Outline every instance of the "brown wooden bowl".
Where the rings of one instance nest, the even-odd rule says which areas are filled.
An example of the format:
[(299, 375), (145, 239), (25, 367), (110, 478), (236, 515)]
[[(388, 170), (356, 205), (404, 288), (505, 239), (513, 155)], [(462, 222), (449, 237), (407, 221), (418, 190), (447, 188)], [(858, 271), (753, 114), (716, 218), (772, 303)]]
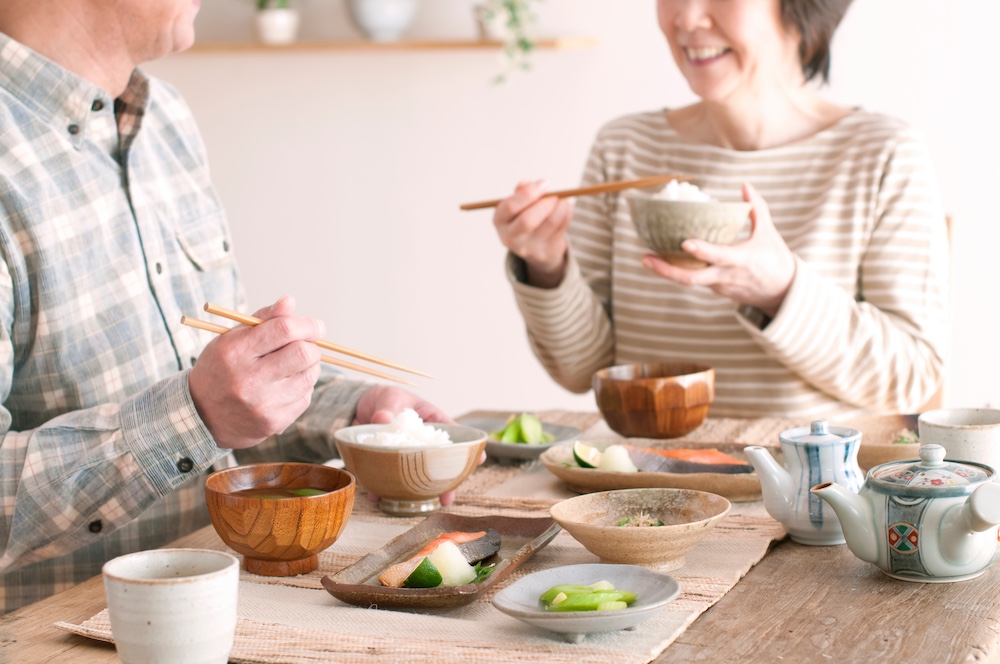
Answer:
[[(228, 546), (244, 556), (244, 570), (266, 576), (288, 576), (310, 572), (318, 567), (318, 554), (336, 541), (350, 517), (353, 506), (356, 482), (352, 474), (344, 470), (317, 464), (287, 462), (255, 464), (218, 471), (208, 476), (205, 481), (206, 500), (213, 527)], [(235, 493), (250, 489), (318, 489), (326, 492), (310, 496), (273, 498), (242, 495)]]
[(616, 432), (627, 437), (660, 438), (676, 438), (691, 432), (703, 423), (714, 398), (714, 370), (708, 366), (689, 363), (646, 363), (614, 366), (595, 372), (592, 383), (597, 405), (609, 427)]

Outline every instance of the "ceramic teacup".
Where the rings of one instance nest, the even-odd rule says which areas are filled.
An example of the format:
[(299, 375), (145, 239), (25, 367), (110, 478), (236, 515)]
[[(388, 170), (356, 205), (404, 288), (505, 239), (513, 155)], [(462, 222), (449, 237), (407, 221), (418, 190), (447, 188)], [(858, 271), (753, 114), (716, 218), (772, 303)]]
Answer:
[(1000, 410), (980, 408), (950, 408), (927, 411), (921, 414), (918, 419), (918, 434), (921, 445), (938, 444), (945, 448), (948, 459), (976, 462), (988, 465), (995, 470), (1000, 470)]
[(233, 644), (237, 614), (237, 593), (239, 577), (239, 559), (225, 552), (199, 549), (159, 549), (123, 555), (105, 563), (102, 571), (111, 627), (118, 655), (124, 664), (226, 664)]

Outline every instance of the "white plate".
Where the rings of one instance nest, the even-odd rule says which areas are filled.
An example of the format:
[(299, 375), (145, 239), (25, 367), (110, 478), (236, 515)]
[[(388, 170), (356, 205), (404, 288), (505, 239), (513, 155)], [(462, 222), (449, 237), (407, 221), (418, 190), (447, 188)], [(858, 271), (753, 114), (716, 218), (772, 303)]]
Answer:
[[(574, 427), (542, 422), (543, 430), (555, 436), (555, 440), (550, 443), (535, 444), (517, 443), (506, 443), (495, 441), (488, 441), (486, 447), (487, 455), (501, 461), (536, 459), (546, 450), (561, 443), (574, 440), (581, 434), (581, 430)], [(461, 424), (489, 432), (502, 429), (506, 423), (506, 418), (478, 418), (474, 417), (460, 419)]]
[[(523, 577), (495, 594), (491, 602), (500, 611), (533, 626), (564, 634), (567, 641), (575, 643), (581, 641), (585, 634), (634, 628), (660, 611), (681, 593), (680, 584), (673, 577), (638, 566), (613, 564), (579, 564), (546, 569)], [(539, 596), (554, 585), (577, 583), (587, 585), (606, 579), (617, 589), (636, 592), (638, 597), (627, 609), (613, 611), (573, 612), (549, 612), (539, 607)]]

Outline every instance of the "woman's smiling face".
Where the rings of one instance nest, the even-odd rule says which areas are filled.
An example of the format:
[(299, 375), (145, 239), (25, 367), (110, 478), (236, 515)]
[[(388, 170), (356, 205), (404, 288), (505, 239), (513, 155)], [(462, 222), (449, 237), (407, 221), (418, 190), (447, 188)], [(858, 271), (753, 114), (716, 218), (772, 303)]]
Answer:
[(693, 92), (706, 101), (720, 102), (763, 91), (790, 81), (801, 82), (801, 64), (798, 51), (800, 39), (798, 33), (783, 24), (778, 0), (658, 0), (658, 14), (659, 24), (670, 45), (673, 56)]

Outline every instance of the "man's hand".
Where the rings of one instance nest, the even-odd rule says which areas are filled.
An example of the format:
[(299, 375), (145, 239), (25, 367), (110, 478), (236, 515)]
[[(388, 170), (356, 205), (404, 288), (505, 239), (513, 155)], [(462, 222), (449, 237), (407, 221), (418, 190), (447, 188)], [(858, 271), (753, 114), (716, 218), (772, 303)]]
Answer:
[(320, 373), (320, 351), (312, 342), (322, 338), (325, 332), (324, 325), (316, 319), (293, 316), (295, 305), (293, 297), (285, 296), (271, 306), (257, 311), (254, 315), (265, 322), (251, 327), (240, 326), (212, 340), (198, 359), (189, 376), (189, 387), (196, 409), (220, 448), (239, 449), (257, 445), (270, 435), (281, 433), (310, 405), (313, 389)]

